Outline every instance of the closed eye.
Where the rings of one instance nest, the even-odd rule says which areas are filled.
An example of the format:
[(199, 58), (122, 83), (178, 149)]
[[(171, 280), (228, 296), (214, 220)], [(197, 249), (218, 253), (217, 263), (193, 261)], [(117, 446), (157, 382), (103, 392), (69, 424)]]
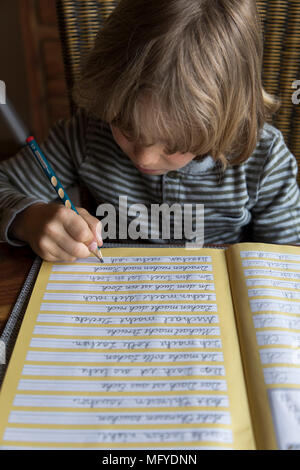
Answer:
[(132, 138), (128, 135), (122, 131), (120, 131), (123, 136), (129, 141), (132, 141)]

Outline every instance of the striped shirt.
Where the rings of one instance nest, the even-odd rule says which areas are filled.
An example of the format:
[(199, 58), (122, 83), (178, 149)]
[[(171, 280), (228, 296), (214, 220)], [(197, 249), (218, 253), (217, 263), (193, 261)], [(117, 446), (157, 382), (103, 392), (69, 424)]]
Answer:
[[(206, 244), (223, 243), (236, 243), (242, 241), (249, 241), (284, 244), (300, 244), (300, 200), (299, 189), (296, 181), (297, 169), (296, 160), (287, 147), (281, 132), (269, 124), (265, 123), (255, 150), (249, 159), (242, 164), (230, 166), (223, 173), (220, 166), (208, 155), (201, 160), (195, 159), (183, 168), (163, 175), (149, 175), (140, 173), (114, 140), (109, 126), (81, 110), (69, 120), (61, 120), (52, 127), (48, 137), (41, 147), (66, 189), (80, 182), (87, 187), (93, 196), (97, 205), (106, 203), (115, 207), (117, 216), (119, 211), (119, 196), (126, 196), (128, 208), (134, 204), (142, 204), (150, 209), (151, 205), (194, 204), (204, 204), (204, 240)], [(25, 147), (17, 155), (0, 163), (0, 240), (19, 246), (24, 243), (9, 238), (8, 230), (15, 216), (33, 203), (54, 201), (57, 197), (56, 193), (49, 183), (27, 147)], [(173, 243), (172, 232), (169, 239), (161, 238), (161, 233), (155, 241)], [(127, 224), (131, 222), (134, 217), (128, 217)], [(182, 241), (186, 241), (183, 234)]]

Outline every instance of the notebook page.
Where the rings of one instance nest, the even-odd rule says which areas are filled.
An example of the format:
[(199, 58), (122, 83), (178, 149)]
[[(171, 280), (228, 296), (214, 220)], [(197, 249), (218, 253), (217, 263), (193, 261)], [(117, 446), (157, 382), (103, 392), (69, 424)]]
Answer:
[[(236, 304), (242, 331), (244, 331), (245, 353), (246, 357), (251, 358), (252, 364), (251, 376), (249, 382), (255, 386), (254, 401), (258, 402), (257, 396), (263, 401), (263, 397), (267, 395), (268, 404), (262, 407), (264, 423), (268, 423), (266, 408), (269, 408), (272, 422), (268, 422), (269, 430), (274, 427), (278, 449), (300, 449), (300, 248), (261, 244), (241, 244), (231, 248), (235, 255), (235, 270), (233, 278), (242, 279), (242, 284), (234, 283), (238, 290), (236, 297)], [(256, 349), (256, 355), (252, 352)]]
[(71, 263), (43, 263), (4, 382), (0, 399), (0, 406), (3, 411), (0, 429), (1, 447), (5, 449), (93, 448), (106, 449), (213, 449), (254, 448), (254, 443), (235, 326), (224, 252), (220, 250), (208, 250), (115, 248), (103, 249), (104, 265), (90, 258)]

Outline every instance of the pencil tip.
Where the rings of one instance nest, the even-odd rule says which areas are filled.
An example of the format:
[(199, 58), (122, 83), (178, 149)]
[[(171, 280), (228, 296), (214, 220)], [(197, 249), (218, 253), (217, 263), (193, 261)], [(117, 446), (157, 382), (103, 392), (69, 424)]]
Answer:
[(100, 247), (98, 245), (97, 250), (97, 256), (100, 262), (103, 263), (104, 263), (103, 257), (101, 251)]
[(104, 263), (103, 257), (101, 252), (99, 248), (97, 251), (97, 256), (100, 262), (103, 263)]
[(91, 251), (92, 254), (102, 263), (104, 263), (103, 257), (101, 251), (99, 250), (94, 250), (96, 251)]

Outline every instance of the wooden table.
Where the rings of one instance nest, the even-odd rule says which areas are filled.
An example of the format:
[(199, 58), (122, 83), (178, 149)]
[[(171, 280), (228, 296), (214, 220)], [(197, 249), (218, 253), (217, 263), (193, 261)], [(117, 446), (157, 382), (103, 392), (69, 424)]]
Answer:
[(0, 335), (4, 328), (10, 313), (16, 301), (20, 291), (34, 260), (36, 256), (34, 252), (28, 247), (14, 247), (5, 243), (0, 243)]

